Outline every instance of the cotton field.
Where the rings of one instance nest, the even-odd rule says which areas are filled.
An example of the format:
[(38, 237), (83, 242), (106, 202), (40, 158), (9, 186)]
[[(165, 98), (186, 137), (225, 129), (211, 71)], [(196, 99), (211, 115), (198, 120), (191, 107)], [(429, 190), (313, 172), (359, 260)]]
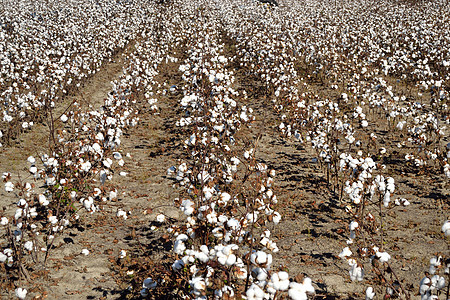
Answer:
[(4, 299), (306, 299), (450, 299), (450, 5), (449, 1), (361, 1), (157, 0), (4, 1), (0, 5), (0, 163), (4, 188), (0, 194), (0, 287)]

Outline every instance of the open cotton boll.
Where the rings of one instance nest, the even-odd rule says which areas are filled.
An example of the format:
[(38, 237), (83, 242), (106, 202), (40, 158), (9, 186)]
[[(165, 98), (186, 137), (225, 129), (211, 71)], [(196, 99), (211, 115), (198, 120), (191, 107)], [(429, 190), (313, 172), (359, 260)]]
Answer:
[(384, 263), (388, 261), (391, 257), (387, 252), (376, 252), (376, 255), (378, 259), (379, 259), (381, 263)]
[(11, 182), (6, 182), (5, 187), (5, 191), (8, 192), (12, 192), (14, 189), (14, 184)]
[(315, 294), (315, 290), (313, 286), (312, 287), (312, 282), (310, 278), (306, 277), (303, 281), (303, 283), (291, 282), (290, 281), (288, 294), (292, 299), (297, 300), (308, 300), (307, 293), (311, 294)]
[(383, 203), (385, 207), (388, 207), (390, 202), (390, 192), (388, 191), (386, 191), (384, 195), (383, 202)]
[(194, 210), (194, 207), (193, 207), (195, 203), (188, 199), (186, 199), (182, 201), (180, 209), (184, 212), (184, 214), (188, 216), (192, 214)]
[(24, 243), (24, 248), (29, 251), (32, 251), (33, 249), (33, 243), (32, 241), (28, 241)]
[(127, 255), (127, 254), (126, 250), (121, 250), (119, 254), (119, 258), (122, 259), (126, 257)]
[(87, 249), (82, 249), (81, 253), (86, 256), (90, 254), (90, 251)]
[(442, 231), (445, 235), (446, 236), (450, 236), (450, 220), (446, 220), (448, 221), (445, 221), (441, 229)]
[(27, 159), (28, 162), (33, 165), (33, 163), (34, 165), (36, 161), (34, 157), (33, 156), (29, 156)]
[(16, 288), (15, 290), (15, 294), (17, 298), (21, 299), (25, 299), (27, 294), (27, 289), (21, 288)]
[(375, 294), (375, 292), (374, 292), (372, 287), (368, 287), (366, 290), (366, 295), (365, 299), (368, 300), (372, 300), (374, 298)]
[(127, 217), (127, 213), (121, 209), (120, 208), (117, 212), (116, 216), (119, 217), (123, 217), (126, 221)]
[(352, 252), (349, 247), (345, 247), (338, 256), (342, 259), (346, 259), (346, 258), (351, 256), (352, 254)]
[(165, 219), (165, 215), (161, 214), (158, 214), (156, 218), (156, 221), (160, 223), (163, 223), (164, 222), (166, 218)]
[(200, 277), (194, 277), (193, 279), (189, 281), (190, 286), (194, 289), (193, 293), (195, 294), (193, 295), (200, 296), (204, 292), (206, 288), (206, 284), (204, 278)]
[(271, 282), (274, 289), (278, 291), (284, 291), (288, 289), (290, 283), (288, 279), (289, 277), (288, 273), (281, 271), (283, 272), (274, 273), (271, 277)]
[(39, 194), (38, 197), (38, 198), (40, 205), (45, 206), (49, 205), (49, 201), (47, 199), (43, 194)]
[(266, 295), (266, 293), (257, 285), (253, 283), (248, 289), (246, 292), (247, 299), (250, 300), (261, 300), (265, 299)]
[(349, 271), (350, 275), (350, 279), (353, 281), (362, 281), (364, 276), (364, 272), (363, 268), (357, 265), (357, 263), (355, 263), (351, 266), (351, 270)]
[(81, 163), (80, 168), (82, 171), (87, 172), (91, 169), (92, 164), (88, 161)]

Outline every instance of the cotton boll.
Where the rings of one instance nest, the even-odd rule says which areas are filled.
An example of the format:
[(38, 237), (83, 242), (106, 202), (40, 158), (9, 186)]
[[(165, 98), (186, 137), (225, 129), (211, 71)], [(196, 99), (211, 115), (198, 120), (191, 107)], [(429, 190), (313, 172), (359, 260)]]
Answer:
[(379, 259), (381, 263), (387, 262), (391, 257), (387, 252), (376, 252), (376, 255)]
[(445, 235), (446, 236), (450, 236), (450, 220), (446, 220), (448, 221), (445, 221), (443, 225), (441, 231), (442, 229), (442, 231)]
[(36, 161), (34, 157), (33, 156), (29, 156), (27, 160), (29, 163), (33, 165), (33, 163), (34, 165)]
[(388, 207), (390, 202), (390, 192), (388, 191), (386, 191), (383, 199), (383, 203), (385, 207)]
[(248, 288), (248, 289), (246, 292), (247, 299), (250, 300), (261, 300), (265, 299), (266, 294), (259, 286), (254, 283)]
[(174, 244), (174, 252), (177, 254), (182, 255), (186, 249), (184, 242), (181, 240), (176, 240)]
[(123, 217), (126, 221), (127, 217), (127, 213), (121, 209), (120, 208), (117, 212), (116, 216), (119, 217)]
[(158, 216), (157, 214), (156, 220), (157, 222), (162, 223), (164, 222), (166, 218), (165, 219), (165, 215), (161, 214), (159, 214)]
[(368, 287), (366, 290), (366, 298), (364, 299), (368, 300), (372, 300), (374, 298), (375, 294), (375, 292), (374, 292), (372, 287)]
[(364, 271), (362, 267), (359, 267), (356, 263), (354, 264), (353, 264), (350, 271), (349, 270), (351, 280), (354, 281), (362, 281), (364, 276)]
[(43, 194), (39, 194), (38, 197), (38, 198), (40, 205), (45, 206), (49, 205), (49, 201), (47, 199)]
[(27, 289), (21, 288), (16, 288), (15, 290), (15, 294), (17, 298), (21, 299), (25, 299), (27, 294)]
[(353, 220), (350, 224), (350, 231), (354, 231), (359, 225), (358, 222), (354, 221)]
[(90, 254), (90, 251), (88, 249), (84, 249), (81, 251), (81, 255), (82, 254), (86, 256)]
[(24, 248), (29, 251), (32, 251), (33, 249), (33, 243), (32, 241), (28, 241), (24, 243)]
[(342, 259), (346, 259), (346, 258), (351, 256), (352, 254), (352, 252), (349, 247), (345, 247), (338, 256)]
[(5, 187), (5, 191), (8, 192), (12, 192), (14, 189), (14, 184), (11, 182), (6, 182)]

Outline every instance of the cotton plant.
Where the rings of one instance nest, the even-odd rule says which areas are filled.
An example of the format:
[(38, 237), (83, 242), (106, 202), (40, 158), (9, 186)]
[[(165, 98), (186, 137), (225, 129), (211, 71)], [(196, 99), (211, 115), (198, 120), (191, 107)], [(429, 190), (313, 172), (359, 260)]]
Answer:
[[(36, 264), (46, 264), (51, 252), (55, 238), (60, 235), (71, 225), (78, 223), (84, 211), (91, 215), (100, 209), (99, 204), (117, 197), (117, 190), (108, 191), (104, 184), (112, 178), (114, 171), (121, 168), (125, 162), (120, 149), (122, 133), (128, 128), (137, 124), (139, 120), (133, 97), (130, 91), (132, 83), (131, 76), (123, 75), (122, 79), (115, 82), (102, 107), (97, 110), (74, 101), (59, 118), (51, 120), (51, 134), (48, 152), (28, 157), (25, 163), (28, 167), (29, 175), (16, 180), (10, 173), (4, 173), (5, 189), (13, 199), (17, 197), (17, 207), (13, 216), (1, 216), (2, 231), (7, 237), (6, 242), (2, 247), (1, 262), (5, 264), (8, 272), (20, 278), (27, 278), (26, 274), (35, 269)], [(157, 74), (152, 71), (151, 76)]]
[[(445, 294), (448, 298), (448, 289), (450, 285), (450, 260), (447, 254), (440, 255), (431, 257), (429, 261), (429, 269), (425, 273), (425, 277), (422, 278), (419, 283), (419, 293), (422, 299), (426, 300), (431, 299), (439, 299), (441, 295)], [(450, 234), (450, 221), (446, 220), (441, 227), (441, 231), (446, 239)]]
[[(261, 231), (269, 223), (279, 223), (281, 216), (274, 209), (277, 201), (272, 189), (274, 172), (265, 165), (255, 161), (255, 149), (251, 148), (238, 154), (236, 148), (240, 142), (233, 136), (242, 126), (252, 121), (252, 109), (239, 104), (239, 94), (233, 88), (233, 74), (226, 68), (231, 59), (221, 55), (222, 47), (212, 26), (207, 29), (199, 27), (197, 23), (192, 23), (186, 28), (195, 28), (191, 38), (195, 43), (189, 44), (191, 49), (185, 62), (181, 62), (179, 69), (186, 83), (184, 89), (185, 96), (180, 99), (180, 106), (185, 115), (176, 124), (184, 130), (188, 138), (184, 143), (184, 147), (191, 156), (191, 160), (182, 162), (177, 166), (169, 168), (167, 172), (176, 179), (186, 192), (175, 203), (186, 217), (186, 223), (182, 226), (170, 226), (169, 231), (174, 237), (173, 251), (177, 259), (172, 265), (172, 271), (190, 287), (185, 292), (197, 299), (209, 295), (238, 295), (243, 293), (250, 295), (255, 284), (269, 296), (273, 289), (287, 292), (289, 285), (285, 272), (273, 276), (271, 285), (264, 280), (271, 274), (272, 254), (280, 250), (271, 239), (269, 230)], [(313, 287), (300, 285), (291, 289), (294, 295), (314, 291)], [(245, 181), (251, 181), (255, 187), (245, 190), (232, 191), (238, 184), (250, 184)], [(212, 279), (214, 275), (227, 280), (227, 287), (219, 287)], [(210, 97), (198, 90), (199, 82), (203, 84), (202, 88), (212, 92)], [(156, 289), (169, 283), (159, 280)], [(241, 172), (246, 172), (248, 178), (242, 182)], [(200, 53), (210, 53), (210, 55), (200, 55)]]
[[(3, 63), (0, 69), (1, 76), (2, 98), (8, 99), (2, 107), (1, 114), (2, 118), (0, 127), (5, 130), (2, 141), (7, 143), (21, 132), (27, 131), (42, 120), (42, 111), (50, 111), (67, 95), (75, 91), (91, 76), (99, 71), (101, 67), (108, 63), (117, 52), (126, 47), (130, 40), (136, 37), (140, 32), (139, 28), (149, 22), (145, 15), (150, 15), (155, 7), (142, 5), (142, 14), (140, 18), (133, 17), (131, 6), (124, 3), (119, 4), (106, 0), (100, 5), (92, 7), (87, 0), (74, 5), (66, 2), (54, 3), (50, 6), (42, 6), (41, 0), (33, 3), (17, 2), (5, 2), (2, 6), (8, 19), (18, 20), (13, 30), (3, 31), (0, 42), (5, 51), (10, 51), (11, 56), (1, 55)], [(62, 20), (71, 26), (65, 27), (64, 34), (60, 36)], [(83, 24), (91, 24), (82, 30), (78, 30), (81, 20)], [(61, 121), (65, 123), (67, 116), (62, 114)], [(32, 43), (25, 42), (31, 36)], [(33, 11), (32, 15), (26, 12)]]

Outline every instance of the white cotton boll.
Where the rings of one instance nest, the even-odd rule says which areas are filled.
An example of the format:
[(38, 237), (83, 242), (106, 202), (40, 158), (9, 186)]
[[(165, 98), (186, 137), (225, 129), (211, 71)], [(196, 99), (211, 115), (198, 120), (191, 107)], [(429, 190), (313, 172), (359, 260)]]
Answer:
[(60, 118), (63, 123), (66, 123), (68, 120), (68, 118), (64, 113)]
[(306, 277), (303, 281), (303, 285), (306, 291), (307, 292), (313, 294), (315, 293), (315, 290), (313, 286), (312, 285), (312, 280), (308, 277)]
[(266, 294), (265, 293), (259, 286), (253, 283), (246, 292), (247, 298), (247, 299), (252, 300), (262, 300), (264, 299)]
[(33, 165), (33, 163), (34, 165), (36, 161), (34, 157), (33, 156), (29, 156), (27, 160), (29, 163)]
[(364, 299), (368, 300), (372, 300), (374, 298), (375, 294), (375, 292), (374, 292), (372, 287), (368, 287), (366, 290), (366, 298)]
[(33, 249), (33, 243), (32, 241), (28, 241), (24, 243), (24, 248), (29, 251), (32, 251)]
[(231, 198), (231, 195), (225, 192), (223, 192), (220, 196), (220, 201), (218, 202), (226, 204)]
[(395, 181), (392, 177), (388, 177), (386, 180), (387, 183), (386, 188), (390, 193), (393, 193), (395, 190)]
[(90, 251), (87, 249), (82, 249), (81, 254), (82, 254), (86, 256), (90, 254)]
[(165, 221), (165, 215), (161, 214), (159, 214), (158, 216), (157, 214), (156, 221), (160, 223), (161, 223)]
[(236, 259), (237, 259), (235, 255), (234, 254), (230, 254), (227, 258), (225, 262), (225, 265), (230, 266), (234, 265), (236, 263)]
[(104, 136), (102, 132), (98, 132), (100, 133), (97, 133), (95, 137), (97, 140), (102, 141), (104, 140)]
[(445, 278), (440, 276), (439, 277), (436, 283), (437, 290), (438, 289), (440, 290), (445, 288), (446, 286)]
[(385, 207), (388, 207), (390, 202), (390, 192), (388, 191), (386, 191), (383, 199), (383, 203)]
[(441, 229), (442, 231), (445, 235), (446, 236), (450, 236), (450, 220), (446, 220), (448, 221), (445, 221)]
[(289, 283), (290, 283), (288, 279), (289, 276), (287, 272), (277, 272), (279, 273), (274, 273), (271, 278), (272, 283), (275, 290), (284, 291), (288, 289), (289, 287)]
[(193, 204), (195, 203), (188, 199), (186, 199), (182, 201), (180, 209), (188, 216), (192, 214), (194, 210)]
[(83, 162), (80, 166), (80, 169), (85, 172), (88, 172), (91, 168), (92, 165), (91, 164), (89, 161), (85, 161), (87, 162)]
[(206, 284), (204, 279), (201, 277), (194, 277), (193, 279), (189, 281), (190, 286), (192, 286), (194, 290), (194, 295), (199, 296), (201, 295), (206, 288)]
[(295, 282), (291, 282), (289, 286), (290, 288), (288, 292), (288, 295), (294, 300), (308, 300), (308, 298), (306, 293), (306, 289), (302, 284)]
[(353, 264), (350, 271), (349, 270), (350, 275), (350, 279), (353, 281), (362, 281), (364, 276), (364, 270), (355, 263), (356, 264)]
[(17, 298), (21, 299), (25, 299), (27, 294), (27, 289), (21, 288), (16, 288), (15, 290), (15, 294)]
[(43, 194), (39, 194), (38, 197), (38, 198), (40, 205), (45, 206), (49, 205), (49, 201), (47, 199)]
[(113, 161), (109, 158), (106, 158), (103, 162), (104, 167), (109, 168), (111, 167)]
[(126, 257), (127, 256), (127, 252), (125, 250), (121, 250), (119, 254), (119, 258), (122, 259)]
[(420, 282), (420, 286), (419, 291), (421, 295), (423, 295), (430, 289), (430, 285), (431, 281), (428, 277), (424, 277)]
[(5, 187), (5, 191), (8, 192), (12, 192), (14, 189), (14, 184), (11, 182), (6, 182)]
[(25, 207), (27, 204), (26, 200), (24, 199), (20, 199), (17, 204), (18, 207)]
[(9, 219), (5, 217), (2, 217), (0, 221), (0, 224), (3, 226), (5, 226), (9, 223)]
[(381, 263), (384, 263), (388, 261), (391, 257), (387, 252), (376, 252), (376, 255), (379, 259)]
[(83, 202), (83, 204), (87, 211), (88, 210), (93, 210), (93, 206), (94, 200), (92, 197), (88, 197), (88, 199), (85, 199)]
[(120, 208), (117, 212), (116, 216), (119, 217), (123, 217), (126, 221), (127, 217), (127, 213), (121, 209)]
[(49, 216), (49, 217), (48, 219), (50, 223), (54, 225), (55, 224), (59, 221), (58, 220), (56, 216)]
[(358, 222), (354, 221), (353, 220), (350, 224), (350, 231), (354, 231), (359, 225)]
[(361, 125), (363, 128), (368, 127), (368, 123), (367, 120), (362, 120), (361, 123)]
[(195, 255), (196, 258), (203, 263), (204, 263), (208, 262), (209, 258), (207, 254), (203, 252), (197, 252)]
[(227, 222), (227, 226), (231, 228), (233, 230), (238, 230), (236, 229), (240, 228), (240, 224), (239, 221), (233, 218), (230, 218)]
[(16, 220), (20, 218), (21, 217), (22, 217), (23, 212), (22, 208), (18, 208), (15, 213), (14, 218)]
[(352, 254), (352, 252), (349, 247), (345, 247), (338, 256), (342, 259), (346, 259), (346, 258), (351, 256)]
[(281, 214), (277, 212), (274, 212), (273, 217), (273, 219), (272, 219), (275, 224), (278, 224), (281, 220)]

